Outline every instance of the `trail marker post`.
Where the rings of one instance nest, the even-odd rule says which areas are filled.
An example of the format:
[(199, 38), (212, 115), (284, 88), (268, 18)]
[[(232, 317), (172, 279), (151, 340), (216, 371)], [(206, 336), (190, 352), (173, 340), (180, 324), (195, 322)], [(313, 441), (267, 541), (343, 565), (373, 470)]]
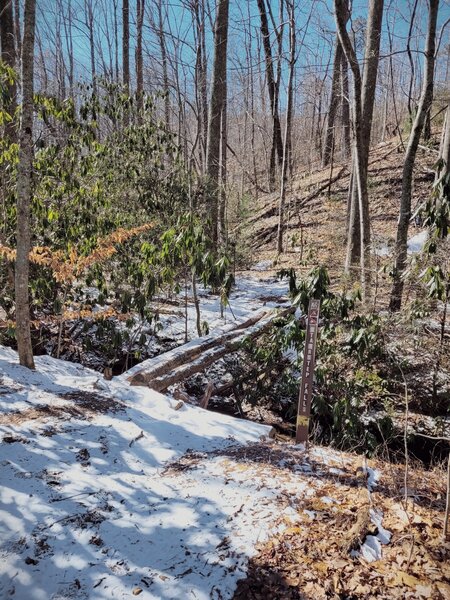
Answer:
[(320, 307), (320, 300), (315, 299), (311, 299), (309, 303), (303, 365), (302, 370), (296, 425), (296, 443), (308, 442), (308, 436), (313, 383), (314, 372), (316, 353), (316, 346)]

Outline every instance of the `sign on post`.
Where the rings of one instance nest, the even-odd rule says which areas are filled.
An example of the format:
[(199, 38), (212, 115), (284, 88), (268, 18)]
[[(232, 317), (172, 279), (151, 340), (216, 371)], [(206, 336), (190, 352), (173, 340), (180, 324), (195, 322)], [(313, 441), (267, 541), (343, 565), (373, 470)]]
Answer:
[(317, 334), (318, 329), (320, 305), (320, 300), (315, 299), (311, 299), (309, 303), (305, 346), (300, 389), (296, 426), (296, 443), (307, 442), (309, 426), (315, 362)]

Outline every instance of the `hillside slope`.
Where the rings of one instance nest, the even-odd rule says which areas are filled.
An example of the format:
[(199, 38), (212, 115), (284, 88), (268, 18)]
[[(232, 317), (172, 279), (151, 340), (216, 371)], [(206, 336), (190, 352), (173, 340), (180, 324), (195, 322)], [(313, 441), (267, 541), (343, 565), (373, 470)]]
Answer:
[[(285, 253), (278, 258), (276, 254), (276, 243), (279, 193), (260, 196), (254, 211), (243, 226), (243, 236), (247, 241), (253, 262), (272, 261), (274, 270), (289, 267), (307, 270), (318, 264), (326, 264), (332, 276), (342, 276), (345, 257), (347, 194), (351, 164), (337, 164), (332, 168), (320, 169), (314, 172), (295, 176), (288, 189), (286, 202), (287, 214), (287, 231), (285, 235)], [(380, 256), (373, 256), (377, 267), (386, 262), (386, 256), (392, 248), (395, 240), (400, 201), (402, 164), (404, 155), (397, 138), (379, 145), (371, 150), (369, 165), (369, 193), (373, 248)], [(428, 197), (434, 177), (432, 168), (436, 155), (434, 150), (419, 149), (415, 172), (412, 203), (414, 209)], [(410, 233), (411, 237), (423, 230), (412, 224)]]

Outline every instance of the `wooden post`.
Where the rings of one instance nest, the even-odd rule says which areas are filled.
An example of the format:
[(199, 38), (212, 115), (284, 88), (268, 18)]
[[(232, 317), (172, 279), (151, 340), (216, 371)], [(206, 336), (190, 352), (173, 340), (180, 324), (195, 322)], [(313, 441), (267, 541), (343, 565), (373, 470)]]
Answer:
[(315, 299), (311, 299), (309, 303), (305, 346), (298, 407), (296, 426), (296, 443), (307, 443), (308, 437), (313, 381), (315, 361), (317, 333), (318, 328), (320, 305), (320, 300)]

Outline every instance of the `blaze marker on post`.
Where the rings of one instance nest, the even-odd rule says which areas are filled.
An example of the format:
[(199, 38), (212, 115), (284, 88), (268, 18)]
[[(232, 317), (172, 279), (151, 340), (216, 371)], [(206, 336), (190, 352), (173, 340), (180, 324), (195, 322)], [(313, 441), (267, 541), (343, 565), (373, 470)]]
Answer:
[(311, 403), (316, 349), (316, 345), (320, 306), (320, 300), (315, 299), (311, 299), (309, 303), (305, 346), (298, 407), (296, 426), (296, 443), (308, 442), (308, 435)]

